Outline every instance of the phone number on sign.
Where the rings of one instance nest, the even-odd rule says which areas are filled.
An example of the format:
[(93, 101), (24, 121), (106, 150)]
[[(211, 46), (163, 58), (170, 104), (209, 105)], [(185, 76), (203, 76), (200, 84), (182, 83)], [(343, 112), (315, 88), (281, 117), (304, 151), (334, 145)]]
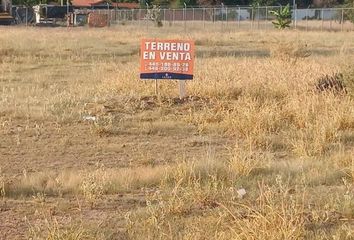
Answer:
[(145, 70), (154, 71), (168, 71), (187, 72), (189, 69), (189, 63), (168, 63), (150, 62), (149, 64), (145, 65)]

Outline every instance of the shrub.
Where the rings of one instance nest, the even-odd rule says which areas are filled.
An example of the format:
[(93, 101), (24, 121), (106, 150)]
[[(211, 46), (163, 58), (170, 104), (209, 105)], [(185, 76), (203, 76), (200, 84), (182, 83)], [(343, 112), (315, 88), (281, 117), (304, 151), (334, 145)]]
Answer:
[(5, 177), (2, 173), (1, 167), (0, 169), (0, 197), (3, 197), (4, 198), (6, 194), (5, 187)]
[(155, 24), (158, 27), (162, 27), (163, 25), (161, 19), (161, 10), (159, 6), (153, 5), (153, 6), (150, 10), (149, 8), (146, 16), (146, 18), (152, 20)]
[(84, 176), (81, 186), (81, 189), (83, 194), (85, 198), (90, 204), (91, 208), (93, 208), (98, 200), (104, 195), (105, 191), (105, 187), (107, 176), (106, 172), (103, 166), (98, 166), (98, 168), (93, 172), (91, 172)]
[(291, 13), (290, 6), (289, 4), (284, 7), (285, 8), (281, 7), (280, 9), (272, 11), (270, 11), (270, 14), (274, 15), (276, 17), (276, 21), (272, 22), (275, 27), (275, 28), (282, 29), (288, 28), (290, 27), (291, 19)]
[(317, 82), (316, 87), (317, 90), (322, 92), (325, 91), (329, 91), (333, 93), (339, 93), (341, 92), (346, 93), (346, 88), (343, 81), (343, 75), (340, 73), (335, 73), (337, 74), (330, 75), (326, 75), (319, 78)]
[[(346, 88), (349, 94), (353, 97), (354, 97), (354, 66), (351, 64), (347, 64), (347, 65), (343, 67), (342, 74), (342, 80), (345, 85)], [(349, 60), (348, 62), (350, 62)]]

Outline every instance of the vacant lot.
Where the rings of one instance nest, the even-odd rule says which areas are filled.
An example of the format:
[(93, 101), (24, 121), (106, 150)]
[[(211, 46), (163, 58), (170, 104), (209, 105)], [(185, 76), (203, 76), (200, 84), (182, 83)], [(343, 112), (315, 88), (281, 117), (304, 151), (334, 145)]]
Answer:
[[(354, 239), (354, 33), (278, 31), (238, 32), (234, 31), (207, 33), (203, 30), (184, 33), (183, 28), (147, 29), (134, 29), (127, 26), (105, 29), (68, 29), (0, 28), (0, 239), (263, 239)], [(144, 37), (179, 38), (195, 39), (196, 45), (195, 79), (187, 83), (188, 98), (178, 99), (178, 83), (174, 81), (159, 81), (159, 95), (155, 96), (154, 81), (139, 81), (139, 40)], [(317, 83), (326, 75), (331, 77), (334, 84), (342, 83), (346, 85), (346, 92), (337, 87), (333, 90), (320, 91)]]

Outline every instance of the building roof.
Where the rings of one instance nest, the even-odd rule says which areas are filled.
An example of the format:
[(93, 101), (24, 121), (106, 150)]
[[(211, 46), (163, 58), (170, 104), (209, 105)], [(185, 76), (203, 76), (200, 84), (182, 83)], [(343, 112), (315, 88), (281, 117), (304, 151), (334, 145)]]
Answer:
[(128, 2), (114, 2), (113, 1), (112, 6), (119, 8), (130, 9), (136, 9), (140, 7), (139, 4), (140, 3)]
[(72, 4), (73, 6), (82, 7), (89, 7), (97, 5), (104, 3), (106, 3), (106, 1), (104, 0), (72, 0)]
[[(108, 4), (106, 0), (72, 0), (72, 5), (78, 7), (90, 7), (104, 4)], [(109, 4), (111, 5), (111, 6), (119, 8), (132, 9), (140, 8), (139, 7), (139, 3), (132, 3), (122, 2), (120, 3), (114, 2)]]

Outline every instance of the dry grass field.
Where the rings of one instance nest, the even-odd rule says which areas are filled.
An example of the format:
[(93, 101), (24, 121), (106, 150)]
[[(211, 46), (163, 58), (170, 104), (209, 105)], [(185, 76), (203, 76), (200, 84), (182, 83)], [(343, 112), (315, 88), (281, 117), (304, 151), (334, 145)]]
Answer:
[[(353, 32), (247, 31), (208, 32), (203, 29), (185, 33), (182, 28), (149, 29), (118, 26), (105, 29), (90, 29), (0, 28), (0, 239), (123, 239), (257, 239), (261, 240), (308, 239), (354, 239), (354, 36)], [(195, 39), (196, 46), (195, 79), (187, 83), (188, 97), (179, 100), (177, 81), (159, 81), (159, 95), (155, 97), (153, 81), (139, 81), (139, 41), (143, 37)], [(320, 91), (316, 89), (319, 79), (341, 72), (346, 91)]]

